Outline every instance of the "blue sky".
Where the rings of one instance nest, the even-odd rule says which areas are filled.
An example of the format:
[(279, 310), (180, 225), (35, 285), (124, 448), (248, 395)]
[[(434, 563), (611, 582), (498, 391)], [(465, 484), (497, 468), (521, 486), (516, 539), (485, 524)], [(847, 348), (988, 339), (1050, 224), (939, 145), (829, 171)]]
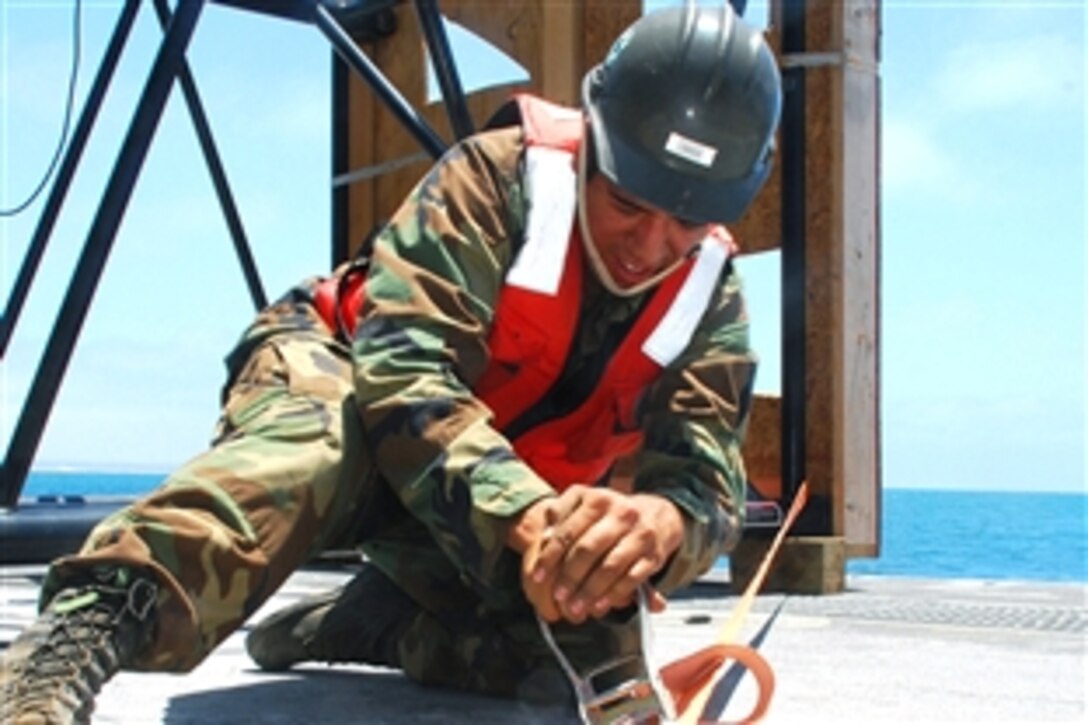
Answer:
[[(1085, 451), (1085, 6), (1080, 0), (1038, 2), (886, 0), (883, 4), (882, 351), (884, 483), (890, 487), (1085, 491)], [(173, 94), (147, 160), (37, 456), (37, 465), (165, 471), (203, 448), (216, 415), (223, 356), (253, 314), (183, 102)], [(329, 207), (329, 48), (315, 29), (211, 4), (206, 10), (188, 54), (267, 290), (273, 297), (299, 278), (328, 268)], [(0, 207), (21, 203), (45, 170), (60, 131), (71, 48), (71, 0), (0, 0)], [(2, 368), (2, 438), (5, 447), (161, 33), (150, 8), (143, 9)], [(742, 260), (762, 363), (758, 388), (778, 390), (777, 258), (763, 255)], [(83, 61), (77, 100), (84, 98), (121, 3), (88, 0), (84, 6)], [(0, 294), (5, 301), (42, 206), (40, 201), (20, 216), (0, 219)], [(461, 66), (467, 84), (479, 70), (469, 61)], [(766, 6), (750, 2), (749, 16), (759, 18)]]

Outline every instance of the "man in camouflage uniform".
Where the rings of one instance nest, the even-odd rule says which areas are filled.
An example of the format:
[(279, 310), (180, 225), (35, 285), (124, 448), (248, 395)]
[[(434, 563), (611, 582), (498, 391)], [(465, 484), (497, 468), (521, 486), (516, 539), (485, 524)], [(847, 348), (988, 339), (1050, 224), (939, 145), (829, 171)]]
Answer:
[[(260, 666), (276, 670), (306, 659), (394, 665), (418, 682), (523, 698), (555, 698), (561, 676), (537, 626), (537, 616), (551, 622), (562, 649), (580, 666), (638, 650), (631, 605), (639, 585), (652, 584), (652, 605), (706, 571), (739, 537), (745, 480), (739, 452), (754, 370), (739, 280), (725, 261), (689, 341), (638, 399), (636, 429), (641, 440), (628, 492), (609, 487), (607, 476), (557, 490), (522, 459), (511, 443), (517, 433), (566, 414), (588, 396), (659, 283), (692, 257), (714, 223), (736, 220), (766, 178), (780, 95), (774, 62), (761, 37), (723, 7), (674, 9), (647, 16), (621, 37), (607, 60), (587, 77), (585, 99), (592, 136), (578, 147), (577, 225), (588, 259), (574, 337), (559, 377), (532, 411), (500, 430), (475, 390), (490, 362), (489, 340), (503, 287), (526, 236), (530, 206), (525, 164), (527, 133), (520, 124), (488, 130), (461, 142), (440, 160), (376, 237), (370, 255), (338, 268), (330, 284), (341, 290), (354, 275), (365, 275), (365, 300), (356, 319), (331, 321), (317, 300), (330, 281), (309, 279), (260, 314), (228, 357), (223, 409), (210, 449), (177, 470), (158, 490), (98, 524), (78, 554), (55, 561), (42, 588), (43, 615), (6, 651), (0, 673), (0, 722), (85, 721), (98, 690), (119, 668), (185, 672), (195, 666), (266, 601), (293, 571), (322, 549), (360, 547), (369, 563), (347, 587), (277, 614), (257, 628), (246, 645)], [(658, 149), (635, 172), (624, 171), (623, 124), (646, 123), (607, 105), (632, 97), (621, 81), (636, 84), (639, 103), (711, 117), (700, 145), (668, 152), (707, 167), (693, 171)], [(648, 53), (665, 53), (677, 72), (652, 82), (630, 76)]]

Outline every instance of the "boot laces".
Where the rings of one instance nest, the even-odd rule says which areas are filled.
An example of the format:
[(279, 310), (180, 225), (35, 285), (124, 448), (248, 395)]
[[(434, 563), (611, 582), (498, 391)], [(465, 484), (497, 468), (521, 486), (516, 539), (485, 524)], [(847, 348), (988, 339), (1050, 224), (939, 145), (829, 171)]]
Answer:
[(131, 658), (140, 640), (144, 639), (157, 595), (157, 585), (146, 579), (138, 578), (126, 586), (99, 584), (62, 592), (26, 634), (34, 639), (26, 658), (13, 662), (10, 690), (3, 696), (16, 712), (55, 712), (57, 705), (72, 711), (77, 720), (86, 718), (93, 707), (93, 699), (104, 683)]

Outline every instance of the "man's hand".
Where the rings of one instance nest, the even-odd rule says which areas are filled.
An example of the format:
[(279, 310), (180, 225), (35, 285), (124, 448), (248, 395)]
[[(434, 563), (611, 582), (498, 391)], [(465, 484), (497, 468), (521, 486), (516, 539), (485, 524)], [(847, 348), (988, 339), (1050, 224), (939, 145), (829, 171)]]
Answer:
[[(676, 506), (663, 497), (647, 494), (625, 494), (607, 488), (572, 486), (557, 498), (542, 500), (526, 509), (508, 533), (508, 545), (523, 554), (523, 584), (526, 595), (543, 619), (552, 622), (561, 618), (580, 624), (589, 617), (602, 617), (613, 609), (626, 606), (633, 601), (638, 587), (664, 566), (683, 539), (683, 519)], [(664, 609), (664, 599), (654, 591), (650, 604), (653, 611)]]
[(535, 571), (543, 543), (553, 530), (553, 523), (562, 517), (558, 498), (553, 497), (539, 500), (524, 510), (507, 531), (506, 545), (522, 555), (522, 584), (524, 593), (540, 617), (550, 622), (558, 621), (561, 617), (550, 587), (547, 583), (536, 583), (529, 576), (530, 572)]

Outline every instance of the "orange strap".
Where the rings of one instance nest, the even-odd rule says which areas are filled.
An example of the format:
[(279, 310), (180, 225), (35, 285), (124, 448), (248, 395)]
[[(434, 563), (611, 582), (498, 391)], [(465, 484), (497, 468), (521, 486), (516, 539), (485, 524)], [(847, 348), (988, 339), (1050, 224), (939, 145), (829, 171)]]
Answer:
[(733, 661), (742, 665), (754, 676), (759, 689), (758, 699), (752, 710), (741, 722), (756, 722), (765, 715), (774, 691), (774, 674), (765, 659), (752, 647), (733, 643), (750, 610), (782, 542), (806, 503), (808, 496), (807, 482), (802, 482), (783, 523), (740, 600), (720, 632), (717, 643), (674, 661), (661, 669), (661, 680), (673, 699), (678, 718), (675, 722), (685, 725), (704, 722), (700, 717), (720, 678), (718, 674), (726, 662)]

